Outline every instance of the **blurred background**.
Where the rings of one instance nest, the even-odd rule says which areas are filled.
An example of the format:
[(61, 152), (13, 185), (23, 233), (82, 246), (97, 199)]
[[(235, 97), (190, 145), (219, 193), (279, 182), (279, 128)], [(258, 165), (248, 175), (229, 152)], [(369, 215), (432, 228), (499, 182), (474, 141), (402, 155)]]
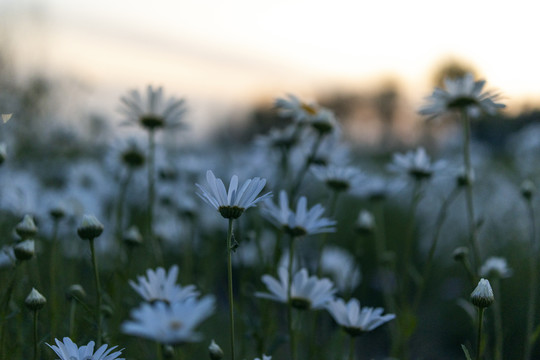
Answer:
[(416, 112), (423, 99), (448, 71), (471, 71), (488, 81), (487, 88), (501, 93), (507, 106), (505, 117), (514, 117), (536, 110), (540, 93), (540, 49), (536, 44), (538, 4), (524, 0), (513, 2), (510, 8), (507, 2), (457, 0), (448, 6), (425, 0), (371, 2), (338, 0), (327, 2), (296, 0), (251, 1), (235, 0), (224, 2), (204, 0), (104, 1), (79, 2), (64, 0), (3, 0), (0, 4), (0, 103), (2, 113), (12, 113), (35, 131), (38, 123), (48, 127), (59, 122), (85, 134), (90, 134), (109, 125), (113, 126), (122, 120), (117, 110), (120, 96), (132, 89), (141, 89), (148, 84), (164, 87), (166, 94), (187, 98), (189, 106), (190, 139), (197, 139), (224, 130), (247, 137), (243, 126), (271, 109), (274, 98), (293, 93), (304, 99), (314, 99), (334, 110), (348, 129), (347, 136), (362, 146), (373, 147), (387, 146), (395, 138), (400, 145), (417, 142), (424, 134), (417, 128), (421, 120)]

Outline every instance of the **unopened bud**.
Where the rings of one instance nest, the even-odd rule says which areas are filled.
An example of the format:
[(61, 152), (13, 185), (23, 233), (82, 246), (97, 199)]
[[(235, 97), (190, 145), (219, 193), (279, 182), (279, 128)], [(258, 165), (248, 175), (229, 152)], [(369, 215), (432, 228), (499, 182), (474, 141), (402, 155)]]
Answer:
[(30, 260), (34, 255), (35, 253), (35, 245), (34, 240), (27, 239), (29, 240), (24, 240), (16, 244), (13, 249), (14, 251), (15, 257), (20, 261)]
[(139, 230), (136, 226), (131, 226), (126, 232), (124, 235), (123, 240), (127, 246), (137, 246), (142, 244), (143, 242), (143, 238)]
[(3, 164), (7, 157), (7, 151), (6, 144), (2, 142), (1, 144), (0, 142), (0, 164)]
[(221, 360), (224, 356), (223, 350), (220, 347), (214, 340), (212, 340), (210, 345), (208, 348), (209, 353), (210, 357), (211, 360)]
[(74, 284), (69, 287), (66, 296), (68, 300), (78, 299), (80, 300), (85, 298), (86, 297), (86, 293), (83, 287), (79, 284)]
[(26, 214), (28, 215), (25, 215), (22, 221), (16, 225), (15, 230), (18, 236), (20, 236), (23, 240), (28, 239), (34, 237), (37, 233), (37, 228), (32, 217), (33, 216)]
[(469, 253), (469, 249), (466, 247), (457, 247), (453, 252), (453, 257), (455, 261), (462, 261), (467, 257)]
[(173, 359), (175, 354), (174, 353), (174, 347), (170, 345), (165, 345), (163, 348), (163, 353), (164, 359)]
[(530, 180), (525, 180), (521, 185), (521, 193), (523, 197), (527, 200), (530, 200), (533, 196), (536, 191), (536, 188), (534, 183)]
[(25, 300), (25, 304), (27, 308), (34, 311), (39, 310), (46, 304), (46, 298), (34, 288), (33, 287), (31, 291), (29, 294), (26, 298)]
[(471, 294), (470, 299), (472, 304), (480, 308), (486, 308), (490, 306), (495, 300), (492, 288), (488, 280), (482, 278), (479, 282), (477, 286)]
[(104, 229), (104, 227), (94, 215), (84, 215), (80, 226), (78, 227), (77, 232), (80, 238), (84, 240), (91, 240), (96, 238), (100, 236)]
[(356, 229), (359, 233), (364, 234), (370, 234), (374, 231), (375, 227), (375, 221), (374, 217), (371, 212), (370, 212), (366, 210), (362, 210), (359, 214), (356, 223)]

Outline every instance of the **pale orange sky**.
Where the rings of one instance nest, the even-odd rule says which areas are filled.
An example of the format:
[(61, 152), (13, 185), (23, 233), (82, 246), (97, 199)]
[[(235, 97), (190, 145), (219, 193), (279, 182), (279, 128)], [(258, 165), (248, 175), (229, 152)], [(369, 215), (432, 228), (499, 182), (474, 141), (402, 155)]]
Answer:
[(5, 0), (0, 5), (0, 26), (9, 30), (9, 38), (22, 68), (43, 68), (48, 73), (76, 77), (91, 87), (89, 103), (101, 104), (106, 112), (113, 112), (119, 96), (130, 88), (143, 88), (146, 84), (163, 85), (167, 93), (187, 97), (191, 104), (191, 115), (200, 128), (208, 125), (206, 120), (214, 113), (247, 106), (253, 99), (272, 98), (290, 92), (309, 97), (321, 90), (343, 87), (367, 89), (382, 77), (395, 76), (410, 93), (411, 100), (417, 104), (431, 91), (428, 79), (436, 63), (449, 54), (472, 63), (488, 81), (488, 87), (498, 89), (510, 101), (523, 98), (540, 99), (540, 48), (537, 44), (539, 3), (531, 1), (474, 1), (456, 0), (451, 3), (425, 0), (381, 1), (232, 0), (133, 1)]

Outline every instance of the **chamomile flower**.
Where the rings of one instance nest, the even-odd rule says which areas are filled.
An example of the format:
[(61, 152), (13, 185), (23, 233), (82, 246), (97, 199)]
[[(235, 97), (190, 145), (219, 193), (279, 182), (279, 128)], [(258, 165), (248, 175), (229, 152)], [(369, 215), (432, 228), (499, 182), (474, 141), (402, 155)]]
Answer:
[(78, 347), (70, 338), (64, 337), (62, 342), (55, 338), (56, 346), (47, 344), (60, 358), (60, 360), (126, 360), (123, 358), (119, 358), (122, 350), (117, 351), (113, 353), (112, 352), (117, 346), (112, 347), (107, 350), (108, 345), (104, 343), (94, 354), (94, 341), (91, 341), (86, 345)]
[(185, 112), (185, 103), (184, 99), (178, 99), (174, 97), (165, 97), (162, 87), (155, 88), (149, 85), (146, 90), (146, 97), (137, 90), (132, 90), (125, 96), (121, 97), (121, 101), (123, 105), (121, 110), (126, 116), (129, 122), (138, 124), (147, 130), (152, 131), (166, 127), (173, 126), (179, 126), (183, 125), (181, 120)]
[(195, 328), (204, 320), (212, 314), (214, 310), (214, 298), (211, 296), (205, 296), (199, 300), (193, 297), (186, 299), (185, 301), (173, 303), (169, 305), (163, 302), (157, 302), (153, 304), (144, 303), (138, 308), (131, 311), (131, 316), (132, 320), (125, 321), (122, 325), (122, 331), (126, 334), (132, 335), (156, 341), (162, 344), (175, 345), (187, 342), (195, 342), (200, 341), (202, 337), (200, 333), (195, 332)]
[(468, 73), (462, 77), (451, 79), (448, 78), (444, 80), (444, 85), (445, 89), (436, 88), (430, 96), (426, 98), (428, 104), (421, 108), (419, 112), (420, 114), (429, 116), (429, 120), (435, 118), (445, 113), (455, 110), (465, 110), (470, 116), (477, 117), (483, 113), (493, 115), (500, 109), (505, 107), (505, 104), (497, 103), (499, 96), (488, 91), (482, 91), (485, 84), (484, 80), (475, 81), (472, 73)]
[(357, 336), (370, 331), (395, 318), (395, 314), (390, 314), (382, 315), (384, 311), (383, 308), (360, 307), (360, 302), (354, 298), (350, 299), (347, 303), (342, 299), (338, 298), (327, 303), (326, 308), (335, 321), (351, 336)]
[(204, 201), (219, 211), (224, 218), (235, 219), (242, 215), (245, 210), (256, 205), (260, 201), (270, 197), (271, 193), (260, 196), (259, 195), (266, 184), (266, 180), (258, 177), (246, 180), (240, 188), (238, 188), (238, 178), (235, 174), (231, 179), (228, 192), (226, 190), (222, 180), (216, 177), (211, 170), (208, 170), (206, 176), (208, 184), (206, 188), (196, 184), (201, 192), (196, 194), (204, 200)]
[(301, 123), (306, 122), (310, 119), (314, 117), (318, 114), (320, 110), (320, 106), (316, 103), (312, 102), (312, 103), (305, 102), (301, 100), (296, 96), (292, 94), (288, 94), (286, 98), (280, 98), (276, 99), (274, 103), (279, 115), (283, 117), (290, 117), (294, 119), (294, 121)]
[[(333, 298), (336, 291), (333, 283), (327, 278), (320, 279), (315, 276), (309, 276), (307, 270), (303, 268), (293, 275), (291, 287), (291, 296), (290, 301), (293, 307), (300, 309), (310, 309), (315, 310), (324, 308), (325, 304)], [(269, 275), (264, 275), (262, 278), (263, 283), (265, 283), (270, 293), (256, 292), (255, 296), (283, 303), (288, 303), (288, 271), (286, 267), (279, 267), (278, 272), (279, 280)]]
[(327, 232), (334, 232), (336, 222), (327, 218), (322, 216), (325, 210), (322, 205), (317, 204), (308, 210), (306, 197), (301, 197), (298, 201), (295, 213), (290, 209), (287, 193), (282, 190), (279, 197), (279, 206), (275, 205), (272, 201), (268, 200), (264, 202), (263, 214), (274, 224), (295, 237)]
[(405, 174), (417, 180), (429, 179), (435, 171), (441, 169), (445, 164), (441, 161), (433, 163), (423, 147), (417, 148), (419, 149), (409, 151), (405, 154), (397, 153), (394, 154), (392, 163), (387, 167), (392, 172)]
[(331, 164), (327, 166), (313, 165), (310, 169), (317, 179), (323, 182), (331, 189), (337, 191), (346, 191), (357, 184), (362, 177), (362, 172), (357, 168), (349, 166), (342, 166)]
[(130, 280), (129, 284), (145, 301), (150, 302), (162, 301), (166, 303), (171, 303), (180, 302), (188, 298), (197, 296), (200, 294), (195, 289), (194, 285), (182, 287), (176, 283), (178, 274), (178, 266), (174, 265), (170, 269), (168, 273), (164, 269), (160, 267), (155, 270), (149, 269), (147, 271), (146, 277), (142, 276), (137, 276), (137, 282)]

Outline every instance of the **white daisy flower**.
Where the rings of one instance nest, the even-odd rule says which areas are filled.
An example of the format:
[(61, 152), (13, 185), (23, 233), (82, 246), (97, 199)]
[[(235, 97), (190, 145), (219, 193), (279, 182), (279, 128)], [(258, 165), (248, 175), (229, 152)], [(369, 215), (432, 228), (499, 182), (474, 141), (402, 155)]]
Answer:
[[(291, 303), (293, 307), (300, 309), (310, 309), (315, 310), (324, 308), (325, 304), (332, 299), (336, 291), (333, 284), (330, 280), (325, 278), (321, 279), (315, 276), (308, 276), (307, 269), (301, 269), (293, 275), (291, 287)], [(283, 303), (288, 303), (288, 272), (286, 267), (280, 267), (278, 270), (279, 280), (269, 275), (263, 275), (262, 280), (266, 285), (270, 293), (256, 292), (255, 296), (272, 300)]]
[(346, 191), (357, 184), (362, 179), (363, 175), (361, 171), (357, 168), (349, 166), (342, 166), (331, 164), (327, 166), (313, 165), (310, 169), (317, 179), (325, 183), (330, 188), (337, 191)]
[(484, 263), (481, 267), (479, 272), (480, 276), (484, 277), (488, 277), (507, 278), (512, 276), (513, 270), (509, 268), (506, 259), (501, 257), (489, 257)]
[(500, 109), (506, 106), (496, 102), (499, 98), (498, 94), (493, 94), (489, 92), (483, 92), (482, 90), (485, 84), (484, 80), (475, 81), (472, 74), (468, 73), (462, 77), (451, 79), (448, 78), (444, 80), (444, 85), (445, 89), (436, 88), (430, 96), (426, 98), (428, 104), (421, 108), (419, 113), (423, 115), (427, 115), (432, 119), (450, 111), (464, 109), (471, 116), (476, 117), (483, 113), (493, 115)]
[(388, 167), (388, 169), (396, 173), (406, 174), (418, 180), (421, 180), (430, 178), (434, 172), (441, 169), (444, 165), (444, 161), (439, 161), (432, 163), (430, 158), (423, 147), (419, 147), (418, 149), (409, 151), (405, 154), (397, 153), (394, 154), (392, 163)]
[(131, 311), (131, 316), (132, 320), (125, 321), (121, 327), (123, 333), (156, 341), (162, 344), (176, 345), (187, 342), (196, 342), (201, 340), (201, 334), (194, 331), (199, 324), (213, 313), (214, 309), (214, 298), (211, 296), (206, 296), (199, 300), (193, 297), (189, 298), (182, 302), (173, 303), (169, 305), (163, 302), (157, 302), (153, 304), (144, 303), (139, 307)]
[(132, 90), (125, 96), (121, 97), (122, 106), (121, 111), (126, 115), (129, 122), (139, 124), (144, 128), (151, 131), (165, 127), (176, 126), (183, 126), (181, 120), (185, 112), (185, 103), (184, 99), (178, 99), (174, 97), (165, 97), (162, 87), (156, 88), (148, 86), (146, 90), (146, 96), (142, 95), (138, 90)]
[(104, 343), (94, 354), (94, 341), (91, 341), (86, 345), (78, 347), (70, 338), (64, 337), (62, 342), (55, 338), (56, 346), (47, 344), (60, 358), (60, 360), (125, 360), (125, 358), (119, 358), (122, 350), (112, 353), (111, 353), (117, 346), (112, 347), (107, 350), (108, 345)]
[(269, 200), (265, 201), (263, 211), (269, 220), (277, 226), (282, 228), (292, 236), (296, 237), (327, 232), (334, 232), (336, 222), (322, 216), (325, 210), (322, 205), (317, 204), (308, 210), (306, 197), (302, 197), (297, 201), (296, 213), (289, 208), (289, 203), (287, 193), (282, 190), (279, 197), (279, 207)]
[(351, 336), (357, 336), (373, 330), (383, 324), (394, 319), (396, 314), (390, 314), (382, 315), (384, 308), (360, 307), (360, 302), (354, 298), (350, 299), (347, 303), (342, 299), (338, 298), (327, 303), (326, 308), (337, 323)]
[(170, 304), (183, 301), (188, 298), (198, 296), (199, 292), (195, 290), (195, 286), (193, 285), (182, 287), (176, 283), (178, 274), (178, 266), (175, 265), (170, 268), (168, 275), (164, 269), (160, 267), (155, 270), (149, 269), (148, 268), (146, 277), (142, 276), (137, 276), (137, 283), (129, 279), (129, 284), (145, 301), (150, 302), (162, 301)]
[(229, 186), (229, 191), (227, 192), (222, 180), (216, 177), (211, 170), (208, 170), (206, 176), (208, 187), (205, 188), (198, 184), (195, 185), (201, 190), (201, 193), (196, 193), (199, 197), (219, 211), (224, 218), (235, 219), (239, 217), (248, 208), (255, 206), (258, 202), (267, 198), (271, 197), (271, 192), (258, 197), (266, 184), (266, 179), (262, 179), (258, 177), (246, 180), (238, 190), (238, 178), (236, 175), (232, 176)]
[(359, 267), (356, 263), (352, 254), (342, 248), (330, 246), (324, 248), (321, 257), (321, 265), (322, 273), (330, 276), (334, 281), (338, 289), (342, 292), (346, 292), (354, 290), (359, 284), (361, 280), (361, 273)]
[(303, 124), (308, 124), (321, 134), (325, 134), (330, 132), (337, 127), (337, 122), (332, 111), (315, 103), (309, 103), (302, 101), (294, 95), (288, 94), (286, 99), (282, 98), (276, 99), (275, 106), (278, 110), (280, 116), (293, 118), (297, 122)]

